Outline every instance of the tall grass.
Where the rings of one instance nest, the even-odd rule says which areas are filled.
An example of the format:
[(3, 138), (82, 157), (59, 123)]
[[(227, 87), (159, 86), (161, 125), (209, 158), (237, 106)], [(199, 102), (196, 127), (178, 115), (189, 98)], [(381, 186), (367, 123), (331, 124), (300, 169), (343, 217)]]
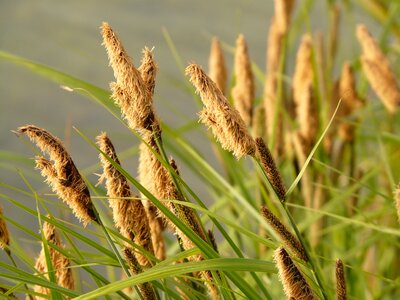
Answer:
[[(27, 165), (18, 172), (27, 189), (17, 188), (5, 182), (1, 183), (1, 200), (10, 203), (21, 219), (13, 219), (0, 208), (0, 247), (6, 254), (0, 264), (0, 288), (3, 298), (10, 299), (25, 294), (32, 299), (293, 299), (394, 299), (400, 298), (399, 267), (400, 207), (398, 147), (400, 93), (398, 79), (398, 3), (374, 0), (345, 2), (341, 5), (329, 0), (330, 28), (327, 34), (297, 31), (299, 22), (307, 20), (306, 12), (313, 1), (276, 0), (274, 17), (269, 27), (266, 71), (252, 63), (244, 36), (239, 34), (235, 51), (213, 38), (209, 71), (192, 62), (186, 69), (185, 84), (188, 98), (201, 105), (200, 120), (210, 130), (206, 131), (194, 115), (192, 121), (181, 128), (173, 129), (159, 119), (153, 105), (157, 71), (157, 53), (145, 48), (141, 64), (136, 66), (129, 56), (129, 51), (107, 23), (102, 26), (103, 39), (115, 77), (109, 91), (45, 66), (1, 51), (0, 58), (24, 67), (102, 106), (131, 133), (133, 149), (115, 149), (111, 142), (112, 137), (104, 133), (95, 139), (82, 128), (75, 128), (75, 133), (100, 158), (99, 163), (89, 168), (91, 173), (102, 174), (99, 184), (90, 181), (64, 147), (63, 142), (46, 130), (31, 125), (19, 128), (18, 135), (27, 135), (44, 152), (36, 157), (36, 165), (52, 188), (43, 193), (32, 186), (31, 180), (38, 180), (39, 173), (32, 174), (33, 164), (24, 157), (0, 152), (9, 165), (22, 161)], [(351, 15), (353, 9), (364, 9), (379, 22), (382, 36), (373, 36), (364, 25), (349, 29), (342, 16)], [(361, 44), (357, 57), (340, 57), (336, 54), (341, 45), (340, 25), (352, 31)], [(215, 157), (210, 159), (192, 145), (191, 130), (198, 130), (211, 145)], [(140, 162), (139, 176), (123, 167), (117, 157), (127, 152)], [(29, 242), (41, 242), (42, 253), (32, 254), (13, 235), (17, 230), (29, 237)], [(224, 55), (235, 55), (234, 75), (228, 84)], [(38, 220), (40, 234), (22, 224), (22, 217)], [(167, 32), (166, 40), (180, 65), (179, 52)], [(194, 173), (200, 186), (194, 187), (181, 170)], [(256, 78), (264, 82), (262, 95), (255, 95)], [(17, 195), (30, 198), (33, 206), (23, 205)], [(70, 208), (86, 228), (73, 221)], [(294, 61), (294, 69), (287, 65)]]

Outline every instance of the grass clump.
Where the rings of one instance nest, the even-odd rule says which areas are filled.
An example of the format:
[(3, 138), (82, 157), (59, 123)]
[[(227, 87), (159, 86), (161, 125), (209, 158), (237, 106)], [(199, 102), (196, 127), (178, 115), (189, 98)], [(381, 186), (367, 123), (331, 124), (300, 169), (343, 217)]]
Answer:
[[(391, 55), (398, 55), (389, 44), (382, 47), (363, 24), (354, 30), (362, 49), (362, 54), (339, 61), (336, 50), (340, 47), (339, 28), (341, 10), (333, 4), (327, 5), (332, 17), (327, 48), (322, 34), (298, 33), (292, 25), (307, 7), (293, 1), (275, 0), (275, 13), (268, 30), (267, 65), (262, 95), (257, 98), (255, 86), (258, 68), (252, 62), (244, 35), (240, 34), (236, 42), (233, 78), (229, 85), (224, 49), (216, 36), (212, 41), (208, 73), (197, 63), (189, 63), (185, 71), (186, 78), (193, 86), (192, 98), (201, 100), (199, 119), (214, 135), (204, 134), (209, 138), (218, 166), (212, 165), (181, 132), (172, 129), (160, 120), (155, 110), (157, 64), (154, 51), (144, 48), (140, 66), (136, 67), (120, 39), (107, 22), (102, 24), (101, 33), (115, 79), (110, 85), (111, 93), (54, 70), (8, 54), (0, 53), (0, 57), (29, 67), (74, 91), (87, 90), (94, 99), (105, 107), (130, 130), (137, 146), (138, 178), (122, 166), (110, 137), (100, 131), (95, 141), (76, 128), (78, 135), (93, 148), (93, 154), (99, 157), (100, 184), (94, 185), (78, 170), (62, 141), (46, 130), (34, 125), (21, 126), (16, 134), (28, 136), (49, 159), (41, 155), (35, 158), (36, 166), (56, 195), (36, 191), (21, 171), (21, 177), (30, 189), (25, 191), (2, 184), (8, 189), (31, 198), (36, 202), (36, 210), (24, 205), (12, 197), (0, 194), (21, 213), (39, 219), (40, 235), (7, 216), (7, 212), (0, 211), (0, 248), (5, 251), (10, 262), (0, 262), (2, 280), (0, 286), (3, 297), (11, 299), (22, 293), (31, 299), (242, 299), (395, 299), (400, 297), (398, 277), (399, 201), (397, 149), (399, 125), (397, 116), (399, 104), (396, 64), (391, 62)], [(39, 256), (24, 251), (9, 231), (10, 227), (24, 232), (43, 246)], [(63, 215), (67, 209), (62, 205), (57, 206), (63, 213), (58, 217), (51, 200), (56, 196), (65, 202), (84, 226), (70, 222)], [(181, 170), (183, 166), (192, 170), (201, 183), (201, 193), (195, 191)], [(380, 1), (372, 1), (380, 4), (381, 16), (391, 8)], [(299, 37), (299, 46), (292, 45), (293, 33)], [(287, 65), (290, 61), (295, 62), (292, 75)], [(397, 29), (386, 28), (396, 37)], [(337, 78), (333, 69), (340, 70)]]

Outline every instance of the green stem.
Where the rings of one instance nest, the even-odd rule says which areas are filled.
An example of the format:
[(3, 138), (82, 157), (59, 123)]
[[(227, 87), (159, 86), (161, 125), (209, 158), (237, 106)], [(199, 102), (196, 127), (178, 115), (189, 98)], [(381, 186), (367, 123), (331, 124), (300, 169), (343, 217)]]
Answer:
[[(10, 260), (15, 268), (19, 268), (18, 267), (15, 260), (14, 259), (11, 254), (11, 251), (7, 248), (6, 247), (5, 251)], [(29, 291), (29, 289), (26, 283), (24, 283), (24, 288), (25, 286), (26, 291)], [(34, 300), (33, 299), (32, 295), (31, 295), (27, 293), (30, 300)]]

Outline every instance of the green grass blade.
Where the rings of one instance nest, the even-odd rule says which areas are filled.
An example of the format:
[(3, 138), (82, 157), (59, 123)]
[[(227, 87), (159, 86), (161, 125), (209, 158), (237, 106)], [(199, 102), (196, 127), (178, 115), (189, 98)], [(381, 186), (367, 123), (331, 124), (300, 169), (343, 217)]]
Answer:
[(276, 273), (276, 269), (274, 263), (251, 259), (227, 258), (217, 258), (199, 262), (190, 262), (182, 264), (158, 267), (154, 267), (142, 273), (131, 278), (118, 281), (75, 298), (76, 300), (91, 299), (96, 299), (109, 293), (117, 291), (129, 286), (158, 279), (170, 277), (174, 277), (188, 273), (197, 272), (205, 270), (211, 270), (229, 272), (248, 271), (268, 273)]

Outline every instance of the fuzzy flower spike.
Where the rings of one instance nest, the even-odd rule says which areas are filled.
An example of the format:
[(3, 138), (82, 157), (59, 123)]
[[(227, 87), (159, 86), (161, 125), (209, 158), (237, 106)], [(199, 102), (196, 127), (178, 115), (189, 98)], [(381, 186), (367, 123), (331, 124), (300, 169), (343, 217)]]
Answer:
[(248, 132), (245, 124), (238, 111), (231, 106), (226, 98), (211, 79), (204, 72), (198, 64), (190, 64), (186, 69), (186, 73), (189, 77), (191, 82), (199, 95), (204, 105), (203, 109), (200, 113), (200, 121), (209, 127), (224, 149), (231, 151), (239, 160), (242, 156), (249, 155), (254, 155), (256, 150), (255, 141)]
[(51, 159), (49, 160), (41, 156), (36, 157), (36, 168), (40, 170), (42, 175), (55, 193), (72, 209), (74, 214), (85, 226), (92, 221), (98, 222), (91, 199), (88, 187), (79, 173), (73, 161), (60, 140), (44, 129), (38, 127), (33, 125), (28, 125), (18, 128), (18, 133), (27, 135), (31, 141), (37, 145), (43, 153), (47, 153)]

